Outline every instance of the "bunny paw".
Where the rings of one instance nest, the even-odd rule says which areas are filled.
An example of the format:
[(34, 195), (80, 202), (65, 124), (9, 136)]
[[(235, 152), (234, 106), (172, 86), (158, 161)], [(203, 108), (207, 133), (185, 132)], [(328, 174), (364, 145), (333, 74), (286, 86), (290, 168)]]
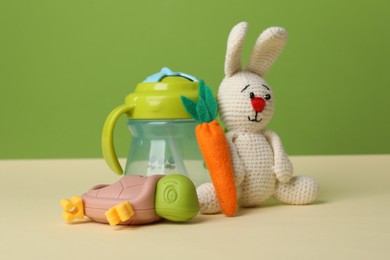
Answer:
[(274, 193), (274, 197), (283, 202), (294, 205), (303, 205), (308, 204), (314, 201), (317, 196), (318, 190), (318, 186), (312, 178), (304, 176), (294, 176), (290, 181), (286, 183), (278, 182), (275, 189)]

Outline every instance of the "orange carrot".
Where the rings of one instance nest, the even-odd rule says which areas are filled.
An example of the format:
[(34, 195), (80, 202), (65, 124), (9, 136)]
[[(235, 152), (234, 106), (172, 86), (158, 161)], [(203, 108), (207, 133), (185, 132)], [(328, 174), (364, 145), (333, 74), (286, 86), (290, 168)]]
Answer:
[(199, 98), (197, 103), (185, 97), (181, 97), (184, 106), (191, 115), (200, 123), (195, 130), (199, 147), (209, 171), (220, 207), (223, 213), (228, 216), (233, 216), (237, 209), (237, 194), (234, 179), (234, 175), (232, 163), (229, 146), (223, 130), (219, 124), (215, 119), (217, 114), (217, 104), (210, 88), (200, 81), (199, 88)]
[(226, 215), (231, 217), (237, 210), (237, 197), (230, 151), (225, 135), (221, 127), (217, 121), (215, 120), (209, 123), (202, 123), (196, 127), (196, 133), (197, 141), (206, 164), (209, 171), (222, 212)]

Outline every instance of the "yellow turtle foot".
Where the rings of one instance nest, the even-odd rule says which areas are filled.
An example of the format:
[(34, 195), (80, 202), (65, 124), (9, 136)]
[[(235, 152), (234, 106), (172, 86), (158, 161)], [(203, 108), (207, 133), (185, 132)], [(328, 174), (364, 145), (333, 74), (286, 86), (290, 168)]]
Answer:
[(127, 201), (125, 201), (109, 209), (105, 214), (107, 220), (111, 226), (114, 226), (122, 222), (129, 220), (134, 214), (134, 210), (130, 203)]
[(63, 209), (64, 207), (65, 211), (62, 214), (63, 219), (68, 222), (72, 222), (75, 219), (83, 219), (84, 217), (84, 208), (83, 203), (81, 197), (77, 196), (74, 196), (70, 199), (62, 199), (60, 203)]

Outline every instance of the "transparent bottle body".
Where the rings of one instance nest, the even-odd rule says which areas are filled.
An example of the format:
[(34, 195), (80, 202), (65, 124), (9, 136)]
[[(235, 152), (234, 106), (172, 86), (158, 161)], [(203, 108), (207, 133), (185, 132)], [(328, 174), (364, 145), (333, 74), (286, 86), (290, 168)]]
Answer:
[(144, 175), (148, 176), (158, 174), (180, 174), (185, 175), (191, 179), (196, 186), (206, 182), (210, 182), (210, 177), (198, 146), (195, 134), (196, 121), (189, 119), (165, 120), (138, 120), (128, 119), (128, 127), (132, 137), (132, 141), (126, 165), (125, 175)]

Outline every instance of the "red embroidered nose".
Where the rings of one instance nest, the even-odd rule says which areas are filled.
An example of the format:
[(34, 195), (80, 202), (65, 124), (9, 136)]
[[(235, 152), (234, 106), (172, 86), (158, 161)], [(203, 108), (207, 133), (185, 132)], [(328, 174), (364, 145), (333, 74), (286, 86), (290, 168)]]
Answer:
[(260, 112), (262, 112), (265, 107), (266, 103), (266, 101), (261, 97), (255, 97), (251, 99), (251, 103), (254, 110), (259, 113)]

